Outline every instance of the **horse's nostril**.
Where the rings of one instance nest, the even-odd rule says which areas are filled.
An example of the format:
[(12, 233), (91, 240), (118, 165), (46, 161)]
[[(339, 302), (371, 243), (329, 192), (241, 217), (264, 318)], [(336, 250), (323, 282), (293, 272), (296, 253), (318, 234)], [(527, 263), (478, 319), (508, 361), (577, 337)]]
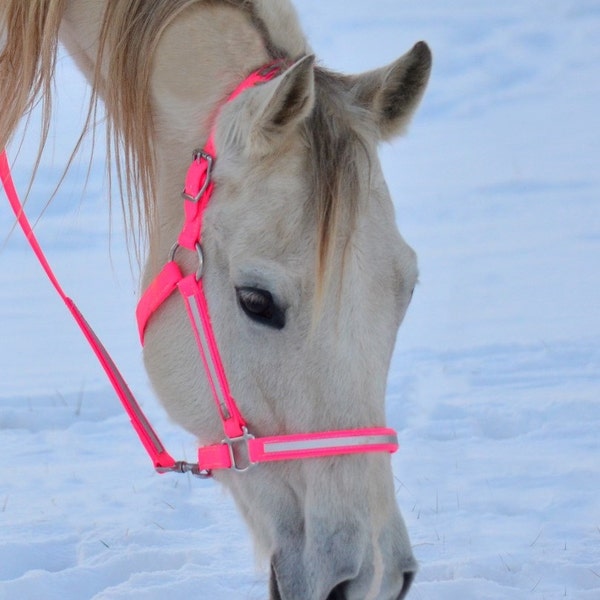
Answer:
[[(403, 575), (403, 579), (402, 588), (398, 597), (397, 600), (402, 600), (406, 598), (416, 575), (416, 571), (407, 571)], [(327, 597), (327, 600), (345, 600), (347, 597), (348, 586), (350, 582), (346, 581), (339, 584), (331, 591)]]
[(403, 600), (407, 595), (411, 587), (413, 582), (416, 575), (416, 571), (412, 570), (407, 570), (403, 576), (403, 584), (399, 597), (398, 595), (398, 600)]
[(327, 597), (327, 600), (345, 600), (346, 596), (347, 582), (342, 582), (335, 587), (330, 593)]

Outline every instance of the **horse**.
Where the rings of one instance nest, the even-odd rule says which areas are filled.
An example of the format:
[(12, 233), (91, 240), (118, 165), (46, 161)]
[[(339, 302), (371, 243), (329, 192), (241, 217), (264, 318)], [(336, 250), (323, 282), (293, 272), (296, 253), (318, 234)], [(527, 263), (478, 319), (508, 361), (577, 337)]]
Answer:
[[(43, 104), (42, 146), (51, 114), (52, 80), (59, 41), (63, 44), (91, 86), (92, 94), (86, 130), (93, 128), (100, 102), (106, 111), (107, 165), (113, 165), (126, 219), (145, 255), (141, 291), (149, 287), (169, 255), (184, 218), (179, 198), (191, 152), (213, 134), (217, 157), (212, 167), (213, 194), (202, 220), (203, 281), (212, 324), (232, 392), (256, 436), (384, 426), (386, 380), (397, 330), (410, 302), (418, 276), (416, 254), (396, 230), (394, 210), (377, 155), (378, 144), (404, 132), (426, 89), (432, 63), (428, 44), (420, 42), (390, 65), (358, 75), (342, 75), (317, 64), (290, 0), (3, 0), (0, 10), (1, 51), (0, 60), (0, 149), (5, 147), (21, 118), (40, 100)], [(258, 552), (270, 564), (270, 600), (394, 600), (406, 597), (417, 569), (405, 524), (397, 504), (389, 453), (375, 452), (258, 464), (243, 474), (227, 469), (213, 474), (231, 493), (251, 532)], [(154, 390), (171, 419), (206, 443), (218, 443), (223, 434), (181, 300), (170, 296), (155, 312), (145, 332), (144, 363)], [(250, 72), (275, 63), (277, 74), (225, 103), (232, 91)], [(194, 272), (198, 258), (191, 252), (176, 252), (182, 271)]]

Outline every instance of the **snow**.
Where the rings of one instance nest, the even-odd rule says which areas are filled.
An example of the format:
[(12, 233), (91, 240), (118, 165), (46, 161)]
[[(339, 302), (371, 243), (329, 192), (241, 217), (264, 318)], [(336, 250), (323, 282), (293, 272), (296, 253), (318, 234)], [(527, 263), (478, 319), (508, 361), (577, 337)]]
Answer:
[[(376, 0), (296, 0), (302, 21), (320, 61), (341, 71), (354, 72), (384, 65), (421, 38), (431, 43), (435, 59), (431, 86), (406, 138), (382, 148), (382, 158), (403, 235), (419, 253), (421, 281), (398, 339), (388, 389), (389, 423), (399, 430), (402, 450), (393, 457), (398, 496), (420, 566), (411, 599), (600, 598), (600, 174), (600, 70), (600, 2), (596, 0), (507, 0), (503, 3)], [(0, 599), (113, 599), (265, 598), (266, 574), (255, 566), (251, 541), (228, 495), (215, 484), (181, 476), (156, 476), (96, 363), (17, 232), (10, 234), (12, 221), (5, 203), (0, 203), (0, 452)], [(96, 151), (85, 195), (86, 151), (35, 228), (64, 284), (108, 346), (168, 447), (178, 456), (192, 457), (194, 440), (169, 422), (151, 393), (142, 368), (133, 318), (136, 268), (126, 258), (124, 234), (118, 215), (109, 220), (102, 174), (102, 145)], [(29, 202), (31, 215), (39, 215), (58, 181), (84, 115), (85, 85), (68, 59), (60, 59), (57, 120)], [(15, 173), (19, 189), (26, 189), (37, 140), (33, 124), (22, 146)]]

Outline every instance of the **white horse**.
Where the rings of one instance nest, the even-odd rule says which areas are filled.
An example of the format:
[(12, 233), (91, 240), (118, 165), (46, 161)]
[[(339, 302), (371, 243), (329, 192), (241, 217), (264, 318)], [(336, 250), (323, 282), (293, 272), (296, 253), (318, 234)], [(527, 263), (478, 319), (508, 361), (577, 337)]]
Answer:
[[(289, 0), (4, 0), (0, 12), (3, 50), (0, 59), (0, 149), (4, 147), (21, 117), (40, 96), (45, 103), (45, 120), (49, 119), (51, 80), (59, 38), (92, 86), (94, 98), (105, 103), (112, 157), (118, 156), (120, 189), (130, 216), (147, 236), (148, 250), (142, 288), (146, 287), (162, 266), (182, 225), (181, 189), (192, 150), (205, 142), (214, 119), (218, 158), (214, 166), (215, 192), (203, 221), (204, 282), (214, 330), (232, 391), (255, 434), (268, 435), (383, 426), (387, 372), (397, 329), (407, 309), (417, 277), (415, 254), (396, 230), (394, 212), (376, 153), (377, 144), (402, 132), (425, 91), (432, 56), (423, 42), (389, 66), (357, 76), (341, 76), (316, 65)], [(232, 493), (253, 534), (258, 550), (271, 560), (271, 600), (395, 600), (405, 596), (417, 571), (408, 536), (396, 502), (389, 453), (371, 453), (259, 465), (242, 474), (224, 470), (214, 474)], [(204, 443), (217, 443), (223, 435), (181, 301), (174, 296), (161, 307), (146, 332), (145, 361), (153, 386), (170, 416)], [(250, 72), (279, 58), (287, 65), (281, 74), (224, 105), (227, 96)], [(194, 255), (181, 255), (183, 268), (194, 271)]]

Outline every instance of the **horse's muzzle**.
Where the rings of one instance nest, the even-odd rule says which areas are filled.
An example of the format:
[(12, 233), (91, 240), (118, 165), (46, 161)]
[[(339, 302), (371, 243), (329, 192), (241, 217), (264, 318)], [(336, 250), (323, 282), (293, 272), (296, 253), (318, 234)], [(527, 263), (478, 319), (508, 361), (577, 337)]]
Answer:
[[(327, 595), (323, 600), (364, 600), (364, 583), (358, 579), (347, 580), (337, 584)], [(406, 598), (416, 575), (416, 566), (403, 569), (395, 590), (386, 590), (375, 596), (369, 596), (376, 600), (402, 600)], [(295, 598), (290, 598), (280, 590), (276, 572), (273, 564), (271, 567), (270, 590), (270, 600), (295, 600)], [(305, 594), (305, 590), (299, 594), (309, 599), (310, 595)]]

